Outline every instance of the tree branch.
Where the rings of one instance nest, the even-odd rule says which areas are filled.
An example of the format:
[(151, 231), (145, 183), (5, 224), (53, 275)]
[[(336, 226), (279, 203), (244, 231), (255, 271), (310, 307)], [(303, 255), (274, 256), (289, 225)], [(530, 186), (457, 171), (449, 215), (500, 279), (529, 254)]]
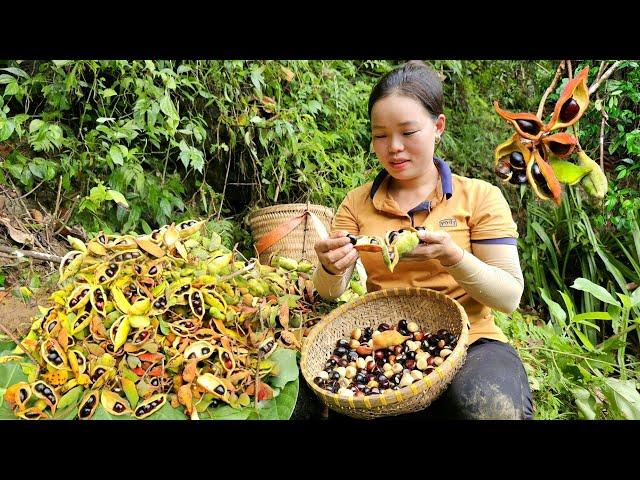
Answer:
[(565, 67), (565, 62), (563, 59), (558, 66), (553, 80), (551, 84), (547, 89), (543, 95), (538, 108), (536, 116), (541, 120), (545, 102), (548, 96), (554, 89), (561, 74)]
[(41, 260), (52, 262), (61, 263), (62, 261), (62, 257), (54, 255), (47, 254), (29, 250), (25, 250), (15, 249), (0, 245), (0, 252), (7, 253), (15, 256), (16, 257), (21, 257), (25, 256)]
[(620, 65), (621, 61), (617, 61), (607, 69), (608, 70), (590, 86), (588, 91), (590, 95), (598, 89), (601, 83), (609, 77), (617, 68)]

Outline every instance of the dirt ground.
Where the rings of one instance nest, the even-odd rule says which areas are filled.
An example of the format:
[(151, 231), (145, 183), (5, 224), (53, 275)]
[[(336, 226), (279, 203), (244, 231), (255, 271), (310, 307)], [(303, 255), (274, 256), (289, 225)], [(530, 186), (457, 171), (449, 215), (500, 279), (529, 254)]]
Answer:
[(47, 294), (39, 294), (34, 296), (28, 303), (14, 296), (9, 292), (0, 292), (0, 323), (7, 328), (13, 333), (21, 337), (27, 333), (31, 324), (31, 318), (37, 311), (37, 305), (39, 304), (43, 306), (47, 305)]

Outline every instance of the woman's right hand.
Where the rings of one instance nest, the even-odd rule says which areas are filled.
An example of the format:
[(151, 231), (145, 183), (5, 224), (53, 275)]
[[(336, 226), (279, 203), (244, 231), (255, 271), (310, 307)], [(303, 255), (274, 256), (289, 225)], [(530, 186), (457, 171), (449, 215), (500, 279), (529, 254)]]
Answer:
[(330, 273), (337, 275), (343, 274), (358, 260), (358, 251), (354, 249), (350, 240), (346, 235), (349, 233), (345, 231), (335, 231), (327, 239), (317, 241), (314, 246), (318, 258), (323, 267)]

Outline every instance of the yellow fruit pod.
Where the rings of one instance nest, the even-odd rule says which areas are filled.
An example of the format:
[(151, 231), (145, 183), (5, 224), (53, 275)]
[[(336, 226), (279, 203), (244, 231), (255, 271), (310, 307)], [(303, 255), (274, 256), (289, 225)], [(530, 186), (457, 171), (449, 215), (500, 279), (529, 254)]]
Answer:
[[(500, 160), (505, 160), (513, 151), (518, 152), (522, 154), (525, 165), (528, 163), (531, 153), (519, 139), (519, 134), (514, 134), (510, 139), (497, 146), (494, 152), (494, 167), (496, 167)], [(510, 160), (508, 157), (506, 161)]]
[(374, 252), (380, 252), (383, 250), (384, 240), (383, 238), (375, 236), (360, 236), (356, 241), (354, 248), (359, 251)]
[(125, 343), (131, 328), (129, 317), (123, 315), (116, 320), (110, 328), (109, 333), (110, 339), (113, 345), (114, 351), (118, 351)]
[(83, 398), (80, 402), (78, 409), (78, 418), (81, 420), (87, 420), (91, 418), (95, 412), (99, 404), (99, 390), (91, 390), (85, 394)]
[(585, 112), (589, 102), (589, 94), (587, 84), (587, 76), (589, 68), (585, 67), (574, 79), (567, 83), (555, 106), (551, 121), (543, 128), (547, 132), (554, 130), (568, 127), (576, 123)]
[(133, 412), (132, 411), (129, 402), (114, 392), (107, 390), (101, 390), (101, 396), (100, 400), (103, 407), (108, 413), (114, 415), (118, 416)]
[(165, 255), (165, 251), (155, 243), (149, 239), (136, 239), (135, 240), (138, 246), (145, 251), (153, 256), (157, 258), (161, 258)]
[(578, 164), (583, 167), (590, 168), (590, 173), (583, 177), (581, 184), (586, 192), (590, 195), (601, 200), (603, 198), (608, 190), (608, 181), (606, 176), (600, 167), (600, 165), (590, 158), (583, 150), (578, 153)]
[(8, 403), (11, 408), (17, 408), (18, 410), (22, 410), (26, 408), (27, 403), (29, 399), (32, 395), (32, 391), (29, 383), (25, 382), (19, 382), (9, 387), (4, 394), (4, 398)]
[(497, 101), (494, 101), (494, 108), (499, 115), (506, 120), (512, 123), (518, 134), (524, 138), (531, 140), (536, 141), (541, 137), (544, 131), (544, 124), (537, 116), (531, 113), (527, 112), (514, 113), (501, 109)]
[(565, 132), (542, 136), (542, 142), (546, 150), (558, 158), (565, 158), (573, 154), (577, 145), (577, 141), (576, 137)]
[(526, 173), (530, 184), (536, 195), (543, 200), (553, 200), (558, 206), (561, 201), (561, 185), (555, 175), (551, 166), (538, 154), (537, 150), (533, 150), (533, 161), (528, 162)]

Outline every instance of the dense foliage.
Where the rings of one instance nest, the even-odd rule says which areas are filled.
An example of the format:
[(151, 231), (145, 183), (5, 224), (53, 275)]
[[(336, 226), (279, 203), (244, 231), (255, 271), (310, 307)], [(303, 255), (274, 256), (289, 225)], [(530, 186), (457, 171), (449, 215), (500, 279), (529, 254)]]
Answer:
[[(240, 248), (251, 255), (251, 240), (245, 219), (252, 210), (277, 203), (311, 202), (336, 207), (348, 190), (373, 178), (379, 167), (371, 150), (366, 104), (371, 85), (397, 61), (1, 61), (0, 66), (0, 183), (15, 184), (53, 212), (60, 181), (63, 210), (72, 209), (70, 223), (82, 225), (88, 232), (148, 232), (157, 226), (195, 216), (219, 219), (215, 226), (228, 246), (240, 241)], [(577, 407), (608, 399), (602, 377), (638, 382), (638, 308), (615, 296), (616, 292), (630, 299), (636, 284), (640, 284), (639, 182), (640, 126), (640, 70), (637, 62), (623, 61), (595, 93), (576, 133), (584, 150), (598, 162), (602, 140), (602, 163), (609, 178), (609, 191), (603, 202), (593, 203), (577, 188), (567, 187), (560, 208), (538, 202), (529, 189), (500, 184), (492, 171), (493, 149), (510, 134), (510, 127), (493, 112), (493, 100), (509, 111), (534, 111), (553, 77), (558, 63), (549, 61), (468, 61), (448, 60), (429, 62), (444, 76), (447, 129), (439, 151), (456, 173), (481, 178), (500, 186), (512, 207), (520, 235), (519, 246), (526, 286), (521, 307), (533, 307), (569, 349), (556, 348), (565, 354), (550, 376), (539, 376), (549, 366), (543, 350), (521, 350), (523, 357), (539, 354), (535, 377), (548, 383), (536, 391), (540, 417), (585, 415), (612, 419), (614, 408), (591, 408), (592, 415)], [(616, 307), (586, 289), (572, 288), (578, 279), (587, 279), (605, 289), (621, 304)], [(528, 317), (514, 316), (510, 332), (520, 343), (543, 334), (524, 328)], [(588, 358), (592, 355), (610, 355), (606, 368), (578, 363), (576, 355)], [(601, 62), (573, 60), (574, 71), (590, 65), (589, 86), (595, 79)], [(546, 100), (552, 106), (568, 79), (566, 73)], [(588, 316), (564, 324), (558, 309)], [(553, 392), (554, 404), (543, 396)], [(119, 193), (125, 197), (129, 208), (121, 203)]]

